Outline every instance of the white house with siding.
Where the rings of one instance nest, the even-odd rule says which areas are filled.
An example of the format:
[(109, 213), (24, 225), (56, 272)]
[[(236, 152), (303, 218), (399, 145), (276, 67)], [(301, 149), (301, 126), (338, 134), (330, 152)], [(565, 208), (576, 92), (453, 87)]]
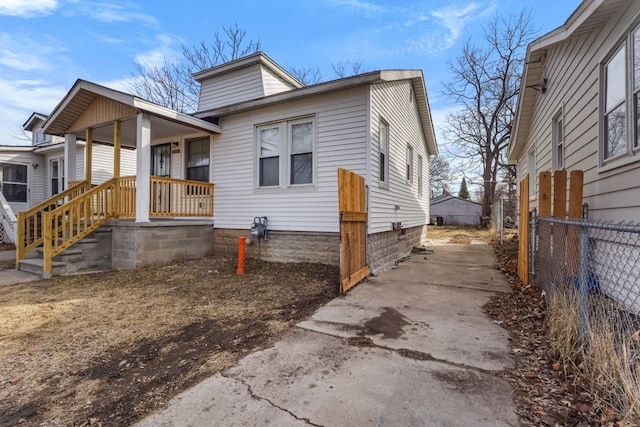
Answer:
[[(267, 218), (268, 239), (253, 240), (248, 253), (268, 260), (340, 263), (340, 234), (338, 204), (338, 167), (363, 176), (366, 182), (367, 226), (367, 256), (371, 270), (377, 272), (424, 240), (429, 219), (429, 156), (438, 153), (423, 76), (420, 70), (382, 70), (305, 87), (262, 52), (194, 74), (201, 87), (198, 110), (193, 116), (180, 113), (128, 94), (79, 79), (41, 126), (44, 133), (64, 138), (64, 147), (81, 147), (83, 137), (94, 160), (98, 141), (113, 147), (114, 162), (105, 166), (105, 188), (94, 191), (115, 192), (119, 205), (110, 221), (113, 267), (126, 268), (173, 258), (191, 257), (217, 250), (236, 254), (238, 237), (249, 235), (254, 218)], [(126, 147), (136, 154), (135, 177), (124, 177), (110, 170)], [(102, 167), (94, 165), (83, 176), (95, 182)], [(83, 177), (80, 165), (66, 176)], [(68, 148), (64, 152), (66, 162), (73, 150)]]
[[(213, 121), (223, 127), (221, 134), (213, 136), (211, 181), (215, 183), (215, 226), (218, 237), (246, 234), (254, 217), (266, 216), (271, 234), (274, 259), (294, 257), (301, 250), (311, 255), (308, 259), (337, 263), (338, 251), (329, 248), (337, 246), (339, 228), (338, 213), (337, 168), (344, 168), (365, 177), (368, 194), (368, 244), (370, 265), (375, 272), (420, 243), (429, 221), (429, 193), (428, 160), (437, 150), (423, 77), (421, 70), (387, 70), (368, 73), (306, 87), (302, 85), (262, 52), (193, 75), (202, 85), (197, 117)], [(278, 237), (289, 243), (276, 250)], [(401, 222), (401, 228), (393, 231), (392, 222)], [(314, 255), (313, 245), (324, 255)], [(299, 240), (299, 244), (291, 244), (290, 239)], [(303, 231), (305, 237), (295, 237)]]
[(538, 189), (537, 176), (542, 171), (554, 171), (560, 169), (584, 171), (584, 201), (589, 204), (590, 217), (616, 221), (640, 221), (640, 138), (638, 101), (640, 88), (640, 54), (640, 2), (621, 0), (584, 0), (562, 26), (532, 42), (528, 47), (513, 135), (508, 150), (508, 159), (517, 165), (518, 180), (530, 174), (530, 208), (538, 206)]
[[(541, 171), (584, 170), (584, 201), (589, 205), (589, 218), (616, 222), (627, 221), (640, 222), (640, 111), (640, 2), (621, 0), (584, 0), (562, 26), (532, 42), (528, 47), (513, 135), (508, 150), (508, 159), (516, 164), (519, 181), (529, 174), (530, 208), (538, 207), (538, 176)], [(592, 237), (589, 270), (597, 279), (602, 290), (635, 312), (639, 311), (640, 275), (636, 268), (638, 248), (633, 236), (626, 245), (616, 241)]]

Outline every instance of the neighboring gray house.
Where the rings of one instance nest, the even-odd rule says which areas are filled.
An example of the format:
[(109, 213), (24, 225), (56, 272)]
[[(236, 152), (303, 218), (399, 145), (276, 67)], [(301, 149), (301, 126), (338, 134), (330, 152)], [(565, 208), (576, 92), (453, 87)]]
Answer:
[(538, 207), (538, 174), (542, 171), (554, 171), (560, 169), (584, 171), (584, 201), (589, 204), (590, 217), (616, 221), (640, 221), (640, 124), (640, 110), (638, 105), (640, 87), (640, 2), (621, 0), (584, 0), (563, 25), (534, 41), (528, 46), (514, 128), (508, 151), (508, 159), (517, 165), (518, 181), (530, 173), (530, 208)]
[(430, 206), (430, 216), (432, 224), (438, 224), (442, 219), (443, 225), (480, 225), (482, 213), (482, 205), (478, 203), (448, 194), (443, 194), (432, 199)]
[[(365, 178), (367, 213), (366, 245), (368, 264), (373, 272), (383, 269), (425, 239), (429, 216), (428, 157), (438, 153), (422, 70), (390, 70), (376, 71), (306, 87), (261, 52), (194, 74), (202, 86), (197, 114), (186, 115), (128, 94), (79, 79), (43, 124), (43, 132), (65, 138), (64, 146), (79, 146), (81, 137), (96, 142), (134, 149), (137, 155), (135, 177), (113, 177), (117, 198), (117, 205), (109, 226), (113, 231), (112, 265), (120, 269), (173, 258), (196, 256), (214, 249), (237, 253), (238, 236), (248, 236), (254, 217), (268, 217), (268, 239), (260, 242), (260, 256), (266, 260), (340, 263), (340, 217), (338, 209), (338, 168), (346, 169)], [(249, 248), (257, 255), (256, 243)], [(190, 187), (201, 181), (196, 191)], [(122, 150), (112, 153), (117, 158)], [(86, 175), (95, 175), (95, 168)]]

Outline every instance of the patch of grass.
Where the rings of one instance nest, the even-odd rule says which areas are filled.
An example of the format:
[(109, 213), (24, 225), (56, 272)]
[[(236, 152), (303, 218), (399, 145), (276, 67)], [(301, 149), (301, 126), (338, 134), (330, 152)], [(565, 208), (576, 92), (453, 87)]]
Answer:
[(548, 334), (553, 352), (563, 361), (581, 373), (597, 396), (602, 406), (612, 408), (624, 418), (625, 425), (640, 425), (640, 345), (635, 338), (635, 330), (629, 330), (625, 318), (632, 315), (620, 311), (612, 300), (602, 295), (590, 295), (589, 317), (585, 336), (579, 337), (579, 299), (574, 286), (570, 285), (565, 288), (555, 290), (549, 299), (547, 318)]

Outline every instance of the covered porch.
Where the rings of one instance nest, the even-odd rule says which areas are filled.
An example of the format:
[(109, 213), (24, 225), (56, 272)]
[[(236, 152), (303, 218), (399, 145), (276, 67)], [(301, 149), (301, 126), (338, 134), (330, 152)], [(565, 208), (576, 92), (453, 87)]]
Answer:
[[(114, 219), (127, 220), (141, 226), (150, 222), (152, 218), (177, 219), (213, 219), (214, 201), (209, 165), (210, 149), (213, 135), (220, 133), (220, 127), (215, 124), (154, 104), (131, 95), (79, 79), (48, 118), (44, 126), (45, 134), (64, 136), (64, 190), (38, 205), (18, 215), (18, 227), (16, 249), (16, 261), (18, 265), (27, 252), (42, 246), (43, 258), (43, 277), (50, 277), (53, 258), (82, 239), (108, 221)], [(113, 146), (112, 172), (95, 166), (112, 162), (100, 162), (93, 158), (94, 144)], [(121, 176), (121, 153), (123, 149), (136, 149), (135, 175)], [(85, 140), (84, 161), (75, 158), (77, 140)], [(187, 152), (192, 140), (200, 148), (195, 156)], [(84, 175), (77, 170), (77, 163), (84, 163)]]

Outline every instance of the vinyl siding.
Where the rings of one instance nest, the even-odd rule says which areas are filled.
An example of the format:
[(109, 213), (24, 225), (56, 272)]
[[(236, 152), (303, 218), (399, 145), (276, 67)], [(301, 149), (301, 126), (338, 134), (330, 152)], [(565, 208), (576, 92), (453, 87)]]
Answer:
[[(419, 226), (429, 223), (429, 160), (415, 100), (411, 101), (411, 82), (407, 80), (376, 84), (371, 87), (371, 112), (370, 121), (371, 136), (369, 146), (371, 161), (371, 169), (369, 191), (369, 232), (374, 233), (392, 230), (391, 222), (401, 221), (403, 228)], [(389, 184), (387, 189), (379, 184), (379, 159), (378, 155), (379, 127), (381, 118), (389, 125)], [(405, 176), (407, 149), (408, 144), (413, 148), (413, 183), (407, 183)], [(418, 156), (423, 157), (423, 196), (418, 198), (417, 172)]]
[[(600, 67), (631, 28), (640, 14), (640, 3), (630, 2), (628, 8), (612, 18), (598, 30), (570, 38), (547, 49), (546, 74), (548, 81), (548, 90), (546, 94), (538, 94), (526, 148), (518, 160), (518, 175), (520, 180), (526, 173), (533, 172), (527, 170), (527, 153), (535, 146), (537, 161), (536, 176), (542, 171), (553, 170), (552, 120), (562, 108), (564, 112), (564, 137), (565, 167), (568, 171), (580, 169), (584, 171), (584, 200), (590, 206), (590, 217), (611, 220), (627, 220), (640, 221), (640, 184), (637, 179), (640, 166), (640, 152), (635, 155), (636, 162), (611, 168), (602, 168), (599, 164)], [(537, 196), (530, 206), (535, 208), (538, 204)]]
[(258, 98), (264, 96), (261, 66), (258, 64), (226, 74), (218, 76), (202, 81), (199, 102), (198, 110), (202, 111), (233, 104), (239, 102)]
[(262, 75), (264, 91), (265, 96), (271, 95), (287, 91), (293, 89), (293, 86), (284, 82), (270, 70), (264, 67), (261, 68)]
[[(41, 202), (44, 198), (44, 182), (43, 178), (44, 174), (43, 160), (43, 156), (29, 151), (17, 151), (13, 152), (9, 151), (0, 151), (0, 163), (11, 163), (25, 165), (27, 166), (27, 185), (30, 192), (27, 201), (30, 207)], [(32, 168), (34, 163), (38, 163), (38, 168)], [(9, 204), (13, 206), (14, 202)]]
[[(112, 146), (97, 144), (93, 144), (92, 169), (92, 184), (100, 184), (113, 177), (114, 159), (114, 151)], [(136, 175), (136, 151), (128, 149), (121, 149), (121, 159), (120, 176), (129, 176)]]
[[(221, 118), (220, 123), (224, 130), (222, 135), (214, 137), (212, 156), (212, 180), (215, 185), (215, 224), (216, 228), (248, 229), (255, 216), (267, 216), (270, 230), (337, 232), (339, 228), (337, 174), (337, 168), (342, 167), (364, 176), (366, 172), (366, 147), (368, 124), (368, 87), (361, 87), (335, 93), (322, 95)], [(257, 158), (256, 126), (271, 123), (275, 123), (305, 116), (315, 116), (316, 150), (314, 154), (314, 185), (310, 186), (270, 189), (256, 188)]]

